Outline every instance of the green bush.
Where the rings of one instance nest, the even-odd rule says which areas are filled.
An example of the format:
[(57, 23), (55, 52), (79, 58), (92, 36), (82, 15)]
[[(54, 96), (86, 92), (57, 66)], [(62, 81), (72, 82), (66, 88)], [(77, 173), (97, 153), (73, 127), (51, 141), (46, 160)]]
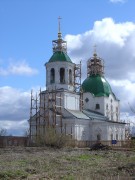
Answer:
[(54, 147), (61, 148), (65, 146), (66, 146), (67, 142), (69, 139), (69, 137), (63, 133), (56, 132), (56, 129), (50, 126), (51, 127), (47, 127), (45, 130), (45, 133), (40, 135), (41, 136), (37, 136), (36, 143), (39, 146), (49, 146)]
[(131, 142), (130, 147), (134, 149), (135, 149), (135, 139), (131, 139)]

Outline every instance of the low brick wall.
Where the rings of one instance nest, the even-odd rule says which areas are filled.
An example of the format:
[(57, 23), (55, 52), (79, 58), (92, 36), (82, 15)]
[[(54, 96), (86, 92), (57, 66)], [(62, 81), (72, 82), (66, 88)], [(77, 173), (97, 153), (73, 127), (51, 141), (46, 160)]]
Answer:
[(0, 136), (0, 147), (16, 146), (28, 146), (28, 138), (26, 137), (12, 136)]

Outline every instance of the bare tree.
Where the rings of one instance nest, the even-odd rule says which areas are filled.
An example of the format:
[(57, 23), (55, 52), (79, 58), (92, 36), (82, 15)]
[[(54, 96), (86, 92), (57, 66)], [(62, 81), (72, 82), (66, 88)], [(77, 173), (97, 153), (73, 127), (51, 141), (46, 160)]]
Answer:
[(28, 137), (30, 132), (29, 133), (29, 128), (27, 128), (26, 130), (25, 128), (24, 135), (26, 137)]
[(7, 129), (3, 128), (0, 128), (0, 136), (6, 136), (7, 134)]

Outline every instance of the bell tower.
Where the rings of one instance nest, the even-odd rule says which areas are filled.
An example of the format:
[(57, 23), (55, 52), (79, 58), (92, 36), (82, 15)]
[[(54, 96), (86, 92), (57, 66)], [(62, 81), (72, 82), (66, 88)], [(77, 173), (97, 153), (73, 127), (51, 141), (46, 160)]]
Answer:
[(58, 21), (58, 39), (52, 41), (53, 50), (53, 54), (47, 63), (45, 64), (46, 68), (46, 89), (49, 91), (57, 89), (61, 89), (70, 91), (74, 91), (75, 87), (74, 79), (74, 74), (75, 64), (73, 63), (72, 62), (70, 58), (67, 54), (67, 42), (62, 39), (62, 36), (60, 22), (61, 18), (59, 16)]

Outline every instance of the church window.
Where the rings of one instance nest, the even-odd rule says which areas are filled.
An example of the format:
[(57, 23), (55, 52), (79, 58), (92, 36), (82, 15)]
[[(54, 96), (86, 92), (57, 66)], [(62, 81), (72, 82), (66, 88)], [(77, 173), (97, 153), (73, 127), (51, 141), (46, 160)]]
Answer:
[(111, 113), (111, 119), (113, 122), (113, 113)]
[(118, 113), (116, 113), (116, 121), (118, 121)]
[(101, 139), (101, 135), (99, 134), (97, 134), (97, 140), (100, 141)]
[(85, 131), (82, 131), (82, 136), (85, 137), (86, 133)]
[(72, 70), (70, 68), (69, 73), (69, 83), (72, 84)]
[(116, 134), (116, 140), (118, 140), (118, 134)]
[(111, 104), (111, 119), (113, 122), (113, 106)]
[(100, 105), (98, 104), (96, 104), (96, 109), (100, 109)]
[(108, 104), (106, 104), (106, 112), (107, 118), (109, 115), (109, 113)]
[(89, 100), (87, 97), (85, 100), (86, 104)]
[(111, 111), (113, 111), (113, 106), (111, 104)]
[(111, 140), (113, 140), (113, 134), (111, 134)]
[(60, 83), (65, 83), (65, 69), (64, 68), (60, 68)]
[(50, 83), (54, 83), (55, 81), (55, 70), (56, 69), (52, 68), (50, 74)]

